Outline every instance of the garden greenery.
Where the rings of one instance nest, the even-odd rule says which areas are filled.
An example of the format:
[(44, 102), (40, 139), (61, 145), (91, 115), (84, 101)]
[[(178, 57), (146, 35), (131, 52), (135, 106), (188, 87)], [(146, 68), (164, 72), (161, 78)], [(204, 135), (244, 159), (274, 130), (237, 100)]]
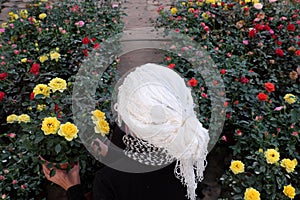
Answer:
[[(156, 27), (175, 31), (189, 36), (200, 44), (208, 51), (217, 66), (225, 84), (227, 100), (223, 103), (226, 110), (226, 119), (220, 143), (227, 145), (232, 151), (232, 162), (221, 179), (223, 189), (220, 199), (243, 199), (247, 200), (270, 199), (294, 199), (300, 192), (299, 172), (300, 148), (299, 138), (300, 128), (300, 84), (299, 80), (300, 72), (300, 29), (299, 2), (268, 0), (269, 1), (255, 0), (227, 1), (211, 0), (178, 0), (169, 8), (160, 7), (158, 11), (159, 15), (155, 22)], [(194, 72), (195, 68), (175, 54), (167, 54), (164, 63), (178, 72), (182, 73), (200, 101), (200, 119), (207, 127), (210, 114), (209, 105), (210, 95), (199, 73)]]
[[(1, 25), (0, 32), (0, 115), (1, 131), (0, 136), (1, 152), (0, 175), (0, 194), (3, 199), (36, 199), (43, 198), (42, 191), (42, 184), (45, 179), (42, 173), (40, 156), (50, 162), (49, 167), (56, 167), (69, 170), (75, 162), (80, 160), (83, 184), (86, 192), (91, 189), (91, 182), (93, 175), (100, 165), (86, 150), (78, 136), (79, 131), (72, 117), (71, 106), (71, 96), (74, 79), (82, 61), (89, 56), (92, 51), (101, 48), (101, 43), (113, 35), (122, 32), (123, 26), (121, 19), (122, 13), (119, 6), (92, 0), (88, 1), (62, 1), (52, 2), (45, 0), (38, 1), (34, 0), (26, 5), (26, 9), (20, 10), (12, 10), (9, 14), (7, 21)], [(116, 71), (114, 62), (104, 73), (104, 81), (113, 78), (109, 75)], [(97, 98), (108, 95), (107, 89), (98, 89)], [(98, 126), (101, 134), (109, 134), (109, 127), (102, 128)], [(102, 119), (101, 124), (107, 125), (106, 121)], [(100, 108), (108, 110), (109, 105)], [(92, 121), (93, 112), (88, 117)], [(55, 175), (55, 170), (51, 170), (51, 175)]]

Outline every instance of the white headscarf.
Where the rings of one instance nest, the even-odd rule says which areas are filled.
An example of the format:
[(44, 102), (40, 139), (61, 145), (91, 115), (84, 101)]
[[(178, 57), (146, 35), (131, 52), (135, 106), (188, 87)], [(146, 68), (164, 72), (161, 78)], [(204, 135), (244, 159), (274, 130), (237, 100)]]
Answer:
[(174, 170), (176, 177), (180, 179), (182, 183), (187, 186), (187, 195), (189, 199), (194, 200), (196, 199), (195, 191), (197, 187), (197, 183), (203, 179), (203, 172), (206, 166), (207, 147), (209, 140), (208, 130), (204, 128), (197, 118), (195, 113), (193, 100), (190, 89), (186, 85), (184, 79), (179, 76), (176, 72), (166, 67), (155, 64), (149, 63), (136, 68), (133, 72), (131, 72), (127, 75), (122, 84), (118, 89), (116, 109), (118, 113), (119, 123), (123, 120), (134, 136), (146, 141), (157, 147), (166, 149), (168, 153), (177, 160), (175, 169)]

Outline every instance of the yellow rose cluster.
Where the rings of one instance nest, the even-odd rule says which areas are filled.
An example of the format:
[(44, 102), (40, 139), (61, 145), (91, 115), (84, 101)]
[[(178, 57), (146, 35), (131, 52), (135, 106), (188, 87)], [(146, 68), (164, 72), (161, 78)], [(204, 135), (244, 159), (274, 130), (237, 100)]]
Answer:
[(109, 133), (110, 129), (109, 124), (106, 120), (106, 118), (105, 113), (99, 110), (96, 110), (92, 111), (92, 118), (94, 125), (95, 123), (95, 129), (94, 127), (95, 132), (101, 134), (103, 136), (107, 135)]
[(66, 88), (67, 90), (67, 84), (65, 80), (57, 77), (50, 81), (48, 85), (44, 84), (39, 84), (35, 86), (33, 90), (34, 96), (41, 94), (45, 97), (49, 97), (51, 92), (57, 92), (55, 91), (63, 92)]
[(19, 115), (13, 114), (10, 115), (6, 117), (8, 118), (6, 119), (7, 123), (16, 123), (14, 122), (22, 123), (26, 123), (30, 122), (30, 116), (26, 114), (22, 114), (18, 116)]
[(41, 130), (43, 131), (45, 135), (55, 134), (58, 133), (58, 135), (63, 136), (67, 141), (71, 141), (79, 136), (77, 135), (78, 131), (78, 130), (76, 125), (69, 122), (65, 123), (66, 124), (61, 124), (59, 120), (55, 117), (47, 117), (43, 119), (42, 124)]
[[(50, 60), (55, 60), (57, 63), (58, 61), (61, 56), (62, 55), (58, 52), (59, 48), (55, 48), (57, 49), (49, 52), (51, 53), (47, 54), (45, 54), (40, 56), (39, 59), (40, 62), (43, 63), (49, 59), (50, 56)], [(43, 14), (42, 16), (44, 16)]]

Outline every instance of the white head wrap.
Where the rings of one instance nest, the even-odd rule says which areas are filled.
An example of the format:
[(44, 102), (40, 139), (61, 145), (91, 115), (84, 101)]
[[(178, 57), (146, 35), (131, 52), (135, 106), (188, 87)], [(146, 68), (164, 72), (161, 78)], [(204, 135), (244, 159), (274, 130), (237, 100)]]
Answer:
[(133, 134), (134, 136), (146, 141), (157, 147), (166, 149), (169, 155), (177, 160), (175, 170), (174, 170), (176, 177), (180, 179), (183, 184), (187, 186), (187, 196), (192, 200), (196, 199), (195, 191), (197, 187), (197, 183), (203, 179), (203, 172), (206, 166), (207, 147), (209, 140), (208, 130), (204, 128), (197, 118), (195, 113), (193, 100), (190, 89), (186, 85), (184, 79), (179, 76), (176, 72), (166, 67), (155, 64), (148, 63), (137, 68), (126, 76), (123, 83), (118, 89), (116, 109), (118, 113), (119, 123), (124, 122)]

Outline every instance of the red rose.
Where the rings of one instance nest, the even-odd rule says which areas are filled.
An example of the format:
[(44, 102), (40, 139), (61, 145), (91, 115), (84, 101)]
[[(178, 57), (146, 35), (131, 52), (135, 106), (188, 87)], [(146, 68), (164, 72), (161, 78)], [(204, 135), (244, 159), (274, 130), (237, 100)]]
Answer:
[(279, 48), (275, 50), (275, 53), (276, 55), (281, 57), (284, 56), (284, 53), (282, 49)]
[(167, 66), (172, 69), (176, 66), (174, 65), (176, 64), (172, 63)]
[(38, 75), (39, 74), (40, 64), (36, 63), (33, 63), (31, 68), (30, 71), (31, 74)]
[(4, 92), (0, 92), (0, 101), (2, 101), (5, 95), (5, 93)]
[(0, 74), (0, 80), (5, 80), (8, 76), (8, 74), (4, 72)]
[(300, 50), (297, 50), (295, 53), (296, 56), (300, 56)]
[(221, 69), (220, 73), (223, 75), (226, 74), (226, 70), (225, 69)]
[(82, 43), (85, 44), (89, 44), (90, 43), (90, 39), (88, 37), (84, 37), (82, 40)]
[(246, 6), (244, 9), (244, 12), (248, 12), (249, 10), (248, 6), (247, 8)]
[(188, 85), (193, 87), (197, 86), (198, 82), (195, 78), (193, 78), (188, 81)]
[(84, 57), (85, 55), (87, 58), (88, 54), (88, 49), (87, 49), (83, 50)]
[(99, 43), (95, 43), (94, 45), (94, 49), (96, 49), (100, 48), (100, 44)]
[(96, 38), (94, 38), (90, 39), (94, 42), (96, 41)]
[(277, 45), (281, 46), (282, 44), (282, 42), (278, 40), (276, 43), (277, 43)]
[(54, 109), (55, 112), (57, 113), (60, 109), (58, 105), (59, 104), (55, 104)]
[(268, 95), (266, 95), (266, 94), (261, 92), (261, 93), (258, 94), (257, 97), (259, 101), (267, 101), (268, 97)]
[(205, 93), (201, 93), (201, 96), (206, 99), (207, 98), (207, 94)]
[(268, 92), (272, 92), (275, 91), (275, 85), (269, 82), (268, 82), (264, 84), (265, 88)]
[(30, 100), (34, 100), (34, 97), (35, 95), (32, 91), (30, 94)]
[(294, 33), (295, 29), (295, 26), (292, 24), (288, 24), (287, 29), (289, 31), (293, 31)]
[(260, 31), (264, 29), (264, 25), (258, 24), (256, 24), (255, 27), (255, 29)]
[(249, 79), (245, 77), (241, 77), (240, 80), (240, 82), (245, 84), (249, 83)]
[(251, 29), (248, 34), (249, 34), (250, 39), (251, 38), (254, 38), (256, 34), (256, 30), (255, 29)]

